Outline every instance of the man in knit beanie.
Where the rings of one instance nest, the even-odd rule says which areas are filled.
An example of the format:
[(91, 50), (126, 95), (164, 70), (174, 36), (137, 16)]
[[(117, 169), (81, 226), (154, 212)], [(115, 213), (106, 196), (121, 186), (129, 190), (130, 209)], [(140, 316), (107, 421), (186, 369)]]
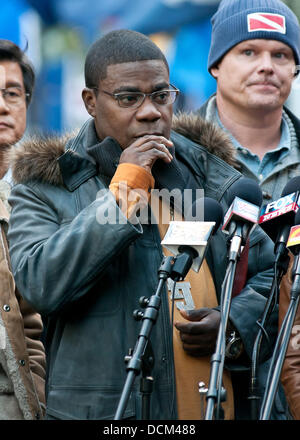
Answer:
[(293, 12), (280, 0), (223, 0), (212, 20), (212, 36), (208, 64), (208, 69), (217, 82), (217, 92), (198, 110), (205, 119), (215, 122), (229, 134), (236, 149), (236, 158), (243, 174), (258, 181), (263, 191), (265, 203), (279, 198), (285, 185), (291, 178), (300, 173), (300, 122), (284, 105), (290, 94), (292, 85), (300, 68), (300, 29), (298, 21)]
[[(285, 186), (290, 179), (300, 174), (300, 120), (284, 105), (289, 96), (293, 82), (297, 76), (300, 66), (300, 29), (298, 20), (294, 13), (280, 0), (222, 0), (216, 13), (212, 19), (212, 34), (208, 65), (209, 72), (217, 80), (217, 92), (196, 112), (206, 119), (221, 127), (230, 137), (235, 148), (237, 165), (242, 174), (259, 182), (264, 196), (264, 203), (279, 199)], [(242, 373), (236, 381), (236, 396), (240, 397), (244, 392), (245, 414), (247, 411), (247, 400), (250, 376)], [(260, 382), (262, 391), (269, 366), (265, 365), (260, 369), (265, 370)], [(274, 407), (275, 414), (279, 407), (277, 398)]]

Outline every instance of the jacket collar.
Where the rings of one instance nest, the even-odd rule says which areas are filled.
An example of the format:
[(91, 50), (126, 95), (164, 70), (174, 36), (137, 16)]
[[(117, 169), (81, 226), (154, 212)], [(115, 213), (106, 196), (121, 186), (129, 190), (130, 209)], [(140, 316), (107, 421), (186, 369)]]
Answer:
[[(66, 151), (58, 160), (63, 180), (66, 187), (71, 191), (75, 189), (91, 177), (97, 174), (104, 178), (107, 184), (109, 183), (115, 172), (118, 165), (122, 150), (119, 144), (113, 138), (108, 137), (101, 142), (98, 141), (92, 119), (83, 126), (83, 127), (78, 135), (68, 147)], [(174, 147), (171, 152), (173, 156), (173, 160), (169, 165), (161, 161), (157, 161), (153, 167), (152, 172), (157, 188), (174, 188), (174, 183), (177, 188), (185, 189), (185, 183), (184, 178), (175, 156)]]
[(92, 156), (88, 157), (86, 148), (87, 144), (97, 144), (97, 138), (92, 120), (88, 120), (83, 126), (77, 136), (66, 144), (65, 149), (66, 151), (57, 159), (59, 166), (63, 183), (69, 191), (73, 191), (88, 179), (97, 174), (97, 167), (95, 162), (92, 158)]
[(207, 112), (209, 104), (212, 100), (215, 96), (216, 98), (216, 93), (212, 94), (214, 95), (211, 95), (197, 111), (197, 112), (200, 116), (202, 118), (205, 120), (209, 119), (208, 118)]
[[(208, 111), (211, 103), (213, 99), (216, 95), (216, 93), (214, 93), (197, 111), (198, 115), (205, 120), (209, 119)], [(299, 146), (300, 144), (300, 120), (285, 106), (284, 105), (284, 110), (287, 114), (291, 120), (294, 125), (298, 141)]]
[(284, 109), (287, 114), (291, 120), (293, 124), (295, 129), (298, 142), (299, 147), (300, 145), (300, 121), (288, 108), (284, 107)]

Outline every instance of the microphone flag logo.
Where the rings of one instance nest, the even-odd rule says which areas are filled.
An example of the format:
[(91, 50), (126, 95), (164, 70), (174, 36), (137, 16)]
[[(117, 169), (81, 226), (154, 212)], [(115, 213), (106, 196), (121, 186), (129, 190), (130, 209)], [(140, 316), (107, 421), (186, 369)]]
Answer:
[(251, 223), (256, 224), (258, 221), (259, 207), (255, 205), (236, 196), (233, 202), (224, 217), (224, 220), (222, 228), (223, 231), (226, 232), (230, 222), (232, 218), (237, 218), (242, 219)]
[(290, 212), (295, 213), (298, 211), (299, 207), (298, 202), (299, 204), (299, 191), (294, 193), (290, 194), (268, 204), (263, 207), (260, 213), (259, 224), (262, 224), (267, 221), (274, 219)]
[(278, 32), (286, 35), (286, 20), (284, 16), (279, 14), (266, 13), (260, 12), (262, 13), (256, 13), (248, 14), (247, 18), (248, 24), (248, 32), (264, 31), (271, 32)]
[(287, 247), (290, 247), (295, 246), (300, 244), (300, 225), (296, 225), (291, 228), (290, 233), (287, 244)]
[(179, 252), (178, 248), (182, 245), (191, 246), (198, 252), (198, 256), (193, 260), (192, 269), (197, 273), (199, 270), (203, 259), (209, 239), (212, 234), (215, 224), (215, 222), (175, 221), (170, 221), (168, 229), (161, 244), (176, 256)]

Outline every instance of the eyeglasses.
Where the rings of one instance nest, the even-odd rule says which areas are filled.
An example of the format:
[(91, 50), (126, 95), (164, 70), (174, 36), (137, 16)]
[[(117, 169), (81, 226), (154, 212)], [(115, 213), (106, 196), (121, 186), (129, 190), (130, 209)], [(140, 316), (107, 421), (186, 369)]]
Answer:
[(0, 88), (1, 93), (3, 98), (7, 105), (18, 105), (22, 103), (24, 99), (30, 96), (30, 93), (25, 93), (23, 89), (22, 88), (17, 86), (13, 86), (13, 87), (4, 88)]
[[(99, 91), (113, 97), (117, 101), (119, 106), (123, 108), (137, 108), (141, 106), (148, 95), (152, 102), (159, 105), (166, 105), (174, 103), (177, 97), (180, 92), (176, 87), (171, 84), (169, 85), (173, 88), (171, 89), (156, 91), (151, 93), (133, 92), (128, 92), (112, 93), (102, 90)], [(94, 89), (99, 90), (96, 86), (91, 88)]]

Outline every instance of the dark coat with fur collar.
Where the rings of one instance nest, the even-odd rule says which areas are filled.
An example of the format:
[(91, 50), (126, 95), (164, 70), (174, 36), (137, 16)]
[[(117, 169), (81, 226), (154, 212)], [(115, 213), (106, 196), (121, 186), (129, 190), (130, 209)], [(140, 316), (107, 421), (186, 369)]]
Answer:
[[(48, 358), (47, 411), (49, 417), (62, 418), (112, 418), (114, 414), (125, 377), (123, 358), (128, 348), (134, 345), (140, 327), (132, 320), (132, 311), (138, 306), (138, 297), (153, 294), (157, 286), (157, 269), (163, 258), (157, 225), (134, 225), (123, 219), (119, 209), (107, 188), (118, 164), (121, 148), (109, 137), (100, 144), (96, 136), (93, 121), (89, 120), (76, 136), (65, 139), (31, 141), (16, 151), (13, 160), (13, 175), (16, 183), (10, 199), (12, 209), (9, 237), (12, 265), (17, 285), (26, 298), (47, 320), (47, 334), (46, 343)], [(206, 196), (219, 200), (225, 211), (228, 207), (227, 189), (242, 176), (234, 168), (233, 149), (224, 134), (195, 116), (182, 115), (174, 120), (172, 139), (175, 145), (174, 158), (170, 165), (157, 162), (152, 170), (158, 188), (204, 188)], [(243, 290), (232, 301), (230, 318), (241, 334), (246, 350), (250, 354), (256, 332), (254, 323), (262, 315), (272, 279), (272, 244), (258, 227), (251, 237), (247, 283)], [(176, 418), (176, 406), (173, 396), (174, 373), (168, 305), (163, 294), (160, 315), (151, 335), (156, 360), (153, 372), (156, 386), (152, 396), (152, 418), (164, 419)], [(226, 267), (226, 241), (223, 233), (219, 231), (210, 243), (207, 258), (219, 295)], [(125, 413), (125, 417), (139, 417), (140, 404), (137, 391), (132, 394)], [(116, 224), (100, 224), (98, 215), (112, 209), (116, 215)], [(270, 339), (276, 336), (276, 312), (271, 320)]]
[[(73, 133), (66, 136), (46, 138), (34, 137), (27, 141), (22, 143), (18, 148), (12, 151), (11, 161), (14, 181), (17, 183), (23, 183), (29, 180), (36, 180), (50, 183), (54, 185), (63, 185), (63, 180), (60, 168), (57, 159), (65, 153), (65, 148), (68, 141), (74, 137), (77, 133)], [(210, 123), (195, 115), (185, 113), (173, 117), (173, 124), (174, 136), (177, 133), (204, 147), (206, 152), (219, 158), (234, 168), (237, 164), (234, 157), (235, 150), (226, 134)]]

